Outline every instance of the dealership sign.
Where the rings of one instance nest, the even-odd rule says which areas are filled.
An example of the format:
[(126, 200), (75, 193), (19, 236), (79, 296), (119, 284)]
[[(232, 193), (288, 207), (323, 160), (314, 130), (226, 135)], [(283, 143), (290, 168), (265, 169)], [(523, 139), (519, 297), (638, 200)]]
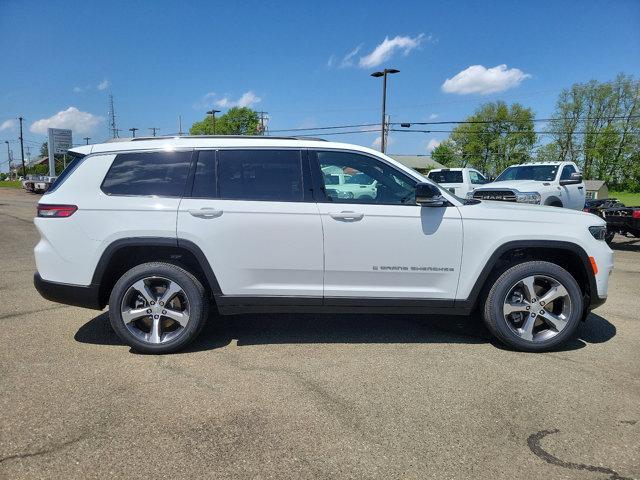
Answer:
[(48, 128), (48, 134), (49, 172), (49, 176), (55, 176), (55, 164), (54, 155), (65, 154), (72, 146), (72, 130), (68, 129), (64, 129)]

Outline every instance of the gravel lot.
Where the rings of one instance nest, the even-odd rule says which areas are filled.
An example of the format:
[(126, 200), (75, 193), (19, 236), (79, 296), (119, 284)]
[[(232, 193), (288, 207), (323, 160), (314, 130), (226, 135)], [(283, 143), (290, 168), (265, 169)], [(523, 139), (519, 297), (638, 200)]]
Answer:
[(573, 479), (640, 478), (640, 243), (617, 237), (616, 267), (611, 280), (610, 299), (580, 327), (578, 338), (561, 351), (543, 354), (516, 353), (494, 344), (478, 318), (374, 315), (247, 315), (235, 317), (212, 317), (200, 340), (189, 352), (159, 357), (134, 354), (118, 341), (108, 325), (107, 314), (48, 302), (35, 293), (31, 279), (35, 268), (32, 251), (38, 237), (32, 221), (37, 196), (5, 188), (0, 189), (0, 409), (0, 478), (260, 478), (295, 479), (488, 478)]

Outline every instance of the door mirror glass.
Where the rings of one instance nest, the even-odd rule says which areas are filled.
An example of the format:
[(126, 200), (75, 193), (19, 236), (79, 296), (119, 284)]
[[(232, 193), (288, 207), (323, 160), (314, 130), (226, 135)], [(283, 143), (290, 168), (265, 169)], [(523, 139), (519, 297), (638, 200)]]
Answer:
[(430, 183), (425, 182), (416, 184), (416, 204), (427, 207), (441, 207), (447, 205), (447, 200), (442, 195), (440, 190), (435, 186)]
[(566, 179), (560, 180), (560, 185), (564, 186), (567, 185), (579, 184), (582, 183), (583, 179), (583, 175), (579, 173), (572, 173), (568, 179)]

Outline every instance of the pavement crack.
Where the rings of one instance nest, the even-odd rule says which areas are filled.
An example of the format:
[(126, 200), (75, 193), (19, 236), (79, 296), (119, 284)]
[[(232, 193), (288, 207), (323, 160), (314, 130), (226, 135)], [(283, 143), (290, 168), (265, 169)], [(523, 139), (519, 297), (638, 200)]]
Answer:
[(11, 455), (4, 457), (0, 458), (0, 464), (6, 461), (17, 459), (22, 459), (54, 453), (55, 453), (83, 440), (86, 435), (81, 435), (73, 439), (63, 442), (61, 442), (49, 447), (40, 449), (33, 452), (28, 452), (17, 454)]
[(564, 468), (575, 470), (583, 470), (605, 474), (609, 475), (611, 480), (634, 480), (629, 477), (624, 477), (611, 468), (564, 461), (544, 450), (541, 444), (542, 439), (549, 435), (559, 433), (557, 428), (552, 430), (542, 430), (530, 435), (526, 441), (531, 451), (538, 457), (550, 464)]

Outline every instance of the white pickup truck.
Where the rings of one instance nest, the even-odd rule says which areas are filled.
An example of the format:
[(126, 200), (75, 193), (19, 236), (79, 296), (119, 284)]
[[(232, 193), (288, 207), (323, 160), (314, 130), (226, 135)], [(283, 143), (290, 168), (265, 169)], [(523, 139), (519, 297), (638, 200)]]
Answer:
[(531, 163), (509, 166), (492, 182), (477, 188), (467, 194), (467, 198), (535, 204), (562, 207), (578, 210), (584, 209), (586, 193), (582, 175), (574, 162), (548, 162), (544, 163)]
[(464, 198), (468, 193), (478, 186), (489, 182), (477, 169), (465, 167), (466, 168), (450, 168), (434, 169), (430, 171), (427, 177), (431, 180), (437, 183), (443, 188), (460, 197)]

